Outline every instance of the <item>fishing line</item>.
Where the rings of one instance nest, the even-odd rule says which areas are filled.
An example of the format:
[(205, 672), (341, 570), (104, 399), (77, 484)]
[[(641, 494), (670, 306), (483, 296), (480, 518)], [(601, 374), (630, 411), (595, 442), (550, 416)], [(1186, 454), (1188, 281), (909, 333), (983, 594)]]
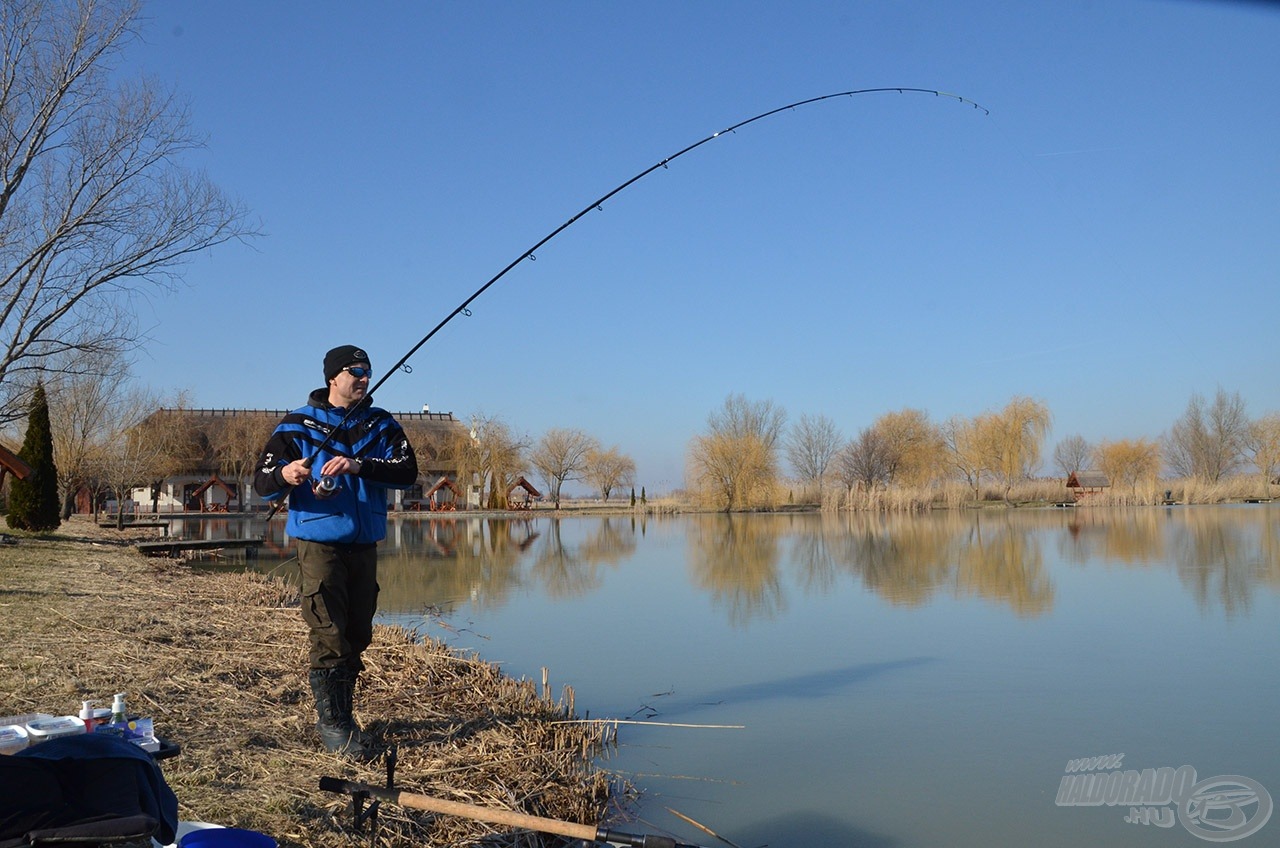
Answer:
[[(588, 204), (523, 252), (473, 292), (438, 323), (412, 347), (367, 390), (365, 399), (351, 407), (315, 450), (317, 454), (326, 447), (355, 411), (369, 402), (373, 394), (394, 374), (403, 369), (406, 374), (413, 371), (407, 363), (414, 354), (458, 315), (471, 316), (470, 304), (525, 260), (536, 261), (535, 252), (593, 210), (603, 211), (603, 205), (624, 190), (659, 169), (667, 169), (672, 162), (712, 141), (761, 120), (805, 106), (835, 99), (875, 93), (926, 94), (957, 101), (990, 115), (990, 111), (979, 104), (960, 95), (933, 89), (906, 87), (877, 87), (837, 92), (801, 100), (777, 107), (740, 121), (713, 133), (665, 157), (619, 184)], [(267, 516), (268, 522), (283, 504), (283, 496)]]

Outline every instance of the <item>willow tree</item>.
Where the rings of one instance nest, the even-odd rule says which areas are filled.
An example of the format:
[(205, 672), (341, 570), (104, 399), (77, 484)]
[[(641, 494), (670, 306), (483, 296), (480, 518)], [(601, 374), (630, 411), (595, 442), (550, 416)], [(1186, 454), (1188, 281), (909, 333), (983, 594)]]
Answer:
[(984, 444), (990, 455), (989, 460), (991, 469), (1003, 483), (1006, 502), (1014, 484), (1030, 475), (1040, 462), (1043, 443), (1053, 420), (1046, 403), (1020, 395), (1012, 399), (1002, 410), (987, 417), (983, 437)]
[(727, 397), (723, 405), (708, 416), (708, 432), (692, 439), (688, 455), (688, 470), (691, 482), (725, 511), (752, 506), (769, 498), (777, 481), (779, 443), (786, 420), (786, 412), (771, 401), (749, 401), (741, 393)]
[(690, 443), (688, 460), (690, 481), (694, 487), (716, 506), (727, 512), (747, 508), (768, 498), (776, 479), (776, 463), (766, 443), (757, 436), (748, 434), (736, 436), (725, 433), (711, 433), (697, 436)]
[(925, 410), (905, 409), (883, 415), (871, 425), (883, 442), (889, 462), (888, 476), (891, 482), (903, 486), (927, 487), (942, 474), (945, 463), (946, 450), (941, 428), (932, 422)]
[(119, 74), (120, 54), (135, 39), (140, 0), (98, 0), (94, 2), (5, 2), (0, 5), (0, 234), (0, 417), (46, 371), (75, 366), (79, 358), (132, 349), (144, 338), (131, 304), (172, 287), (180, 266), (202, 250), (248, 234), (244, 211), (200, 173), (182, 166), (181, 157), (203, 144), (190, 127), (185, 105), (153, 81)]
[(1105, 473), (1113, 486), (1128, 485), (1131, 495), (1136, 497), (1138, 484), (1143, 483), (1153, 486), (1159, 473), (1161, 460), (1160, 444), (1146, 439), (1123, 439), (1114, 441), (1101, 441), (1095, 449), (1094, 461), (1098, 469)]
[(469, 486), (469, 481), (478, 480), (482, 488), (487, 484), (488, 492), (482, 498), (482, 503), (490, 509), (506, 509), (508, 492), (526, 468), (525, 452), (528, 447), (528, 441), (514, 436), (506, 423), (494, 417), (481, 417), (473, 420), (470, 429), (458, 428), (448, 436), (447, 454), (456, 462), (459, 482)]

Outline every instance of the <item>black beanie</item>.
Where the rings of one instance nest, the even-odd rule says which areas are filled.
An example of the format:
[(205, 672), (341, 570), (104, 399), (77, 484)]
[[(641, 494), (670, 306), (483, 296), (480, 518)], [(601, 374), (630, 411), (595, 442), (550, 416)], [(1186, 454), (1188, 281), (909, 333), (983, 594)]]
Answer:
[(344, 367), (358, 362), (370, 364), (369, 357), (363, 349), (353, 345), (343, 345), (329, 350), (324, 357), (323, 369), (326, 383), (335, 378)]

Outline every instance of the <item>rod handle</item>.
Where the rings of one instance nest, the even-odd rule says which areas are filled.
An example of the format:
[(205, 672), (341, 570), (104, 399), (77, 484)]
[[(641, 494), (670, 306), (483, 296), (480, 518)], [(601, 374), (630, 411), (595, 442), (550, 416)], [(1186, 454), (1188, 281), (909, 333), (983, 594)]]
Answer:
[(589, 841), (597, 840), (597, 828), (593, 826), (529, 815), (511, 811), (490, 808), (396, 790), (389, 790), (324, 776), (320, 781), (320, 790), (341, 793), (364, 793), (402, 806), (434, 813), (454, 816)]

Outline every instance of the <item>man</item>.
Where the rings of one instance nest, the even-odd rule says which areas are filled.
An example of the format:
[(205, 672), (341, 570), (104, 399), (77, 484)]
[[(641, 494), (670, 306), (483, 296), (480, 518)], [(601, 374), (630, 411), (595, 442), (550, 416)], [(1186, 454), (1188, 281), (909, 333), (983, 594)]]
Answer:
[(361, 654), (372, 641), (372, 622), (377, 605), (376, 544), (385, 537), (387, 489), (413, 486), (418, 476), (416, 457), (401, 427), (387, 411), (374, 407), (368, 390), (371, 374), (368, 353), (354, 345), (344, 345), (328, 351), (322, 363), (326, 387), (311, 392), (307, 404), (290, 413), (277, 425), (260, 459), (255, 476), (255, 490), (267, 500), (288, 496), (287, 534), (297, 541), (302, 591), (302, 615), (310, 630), (310, 680), (318, 716), (317, 729), (327, 750), (359, 758), (371, 756), (368, 738), (353, 720), (353, 694), (362, 665)]

